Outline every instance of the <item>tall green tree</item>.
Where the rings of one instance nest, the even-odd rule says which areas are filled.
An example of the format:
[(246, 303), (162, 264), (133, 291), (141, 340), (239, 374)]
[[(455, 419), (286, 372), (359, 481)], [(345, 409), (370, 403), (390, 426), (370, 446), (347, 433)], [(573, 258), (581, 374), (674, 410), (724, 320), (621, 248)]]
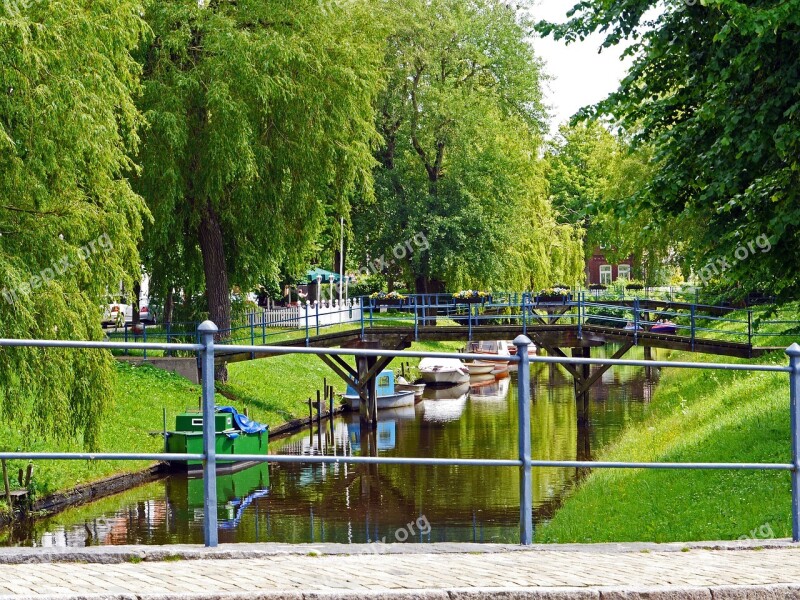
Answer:
[[(765, 287), (787, 296), (795, 295), (800, 263), (795, 249), (800, 230), (800, 0), (704, 0), (692, 4), (676, 0), (665, 4), (650, 0), (621, 0), (613, 2), (579, 2), (571, 9), (571, 18), (564, 24), (540, 23), (537, 29), (558, 39), (575, 40), (596, 31), (605, 31), (605, 47), (628, 39), (634, 62), (619, 90), (589, 112), (608, 115), (654, 149), (655, 172), (646, 188), (629, 202), (628, 215), (650, 210), (654, 216), (653, 229), (681, 244), (688, 266), (698, 269), (724, 259), (725, 278), (747, 289)], [(750, 253), (750, 244), (762, 236), (770, 241)], [(739, 248), (745, 260), (732, 260)]]
[[(0, 337), (8, 338), (101, 339), (102, 306), (123, 280), (131, 289), (128, 274), (138, 272), (137, 246), (145, 205), (131, 190), (123, 174), (133, 168), (128, 156), (135, 151), (140, 117), (131, 98), (137, 93), (139, 68), (129, 52), (138, 44), (144, 29), (137, 3), (124, 0), (66, 0), (56, 3), (34, 2), (3, 3), (0, 9), (0, 288)], [(96, 351), (61, 351), (6, 348), (0, 351), (0, 406), (4, 418), (13, 423), (19, 432), (35, 428), (38, 434), (81, 438), (88, 447), (95, 446), (100, 420), (113, 395), (111, 384), (113, 370), (110, 355)]]
[(652, 173), (652, 151), (647, 145), (633, 146), (628, 138), (620, 133), (611, 133), (600, 121), (585, 120), (560, 127), (558, 136), (549, 142), (546, 154), (547, 174), (550, 198), (561, 222), (578, 226), (585, 232), (584, 243), (585, 256), (588, 260), (595, 248), (602, 247), (607, 258), (615, 262), (633, 256), (638, 267), (637, 277), (642, 277), (648, 283), (655, 284), (662, 273), (665, 261), (676, 248), (670, 240), (654, 232), (652, 225), (659, 217), (654, 211), (641, 208), (633, 212), (629, 211), (630, 202), (647, 187)]
[[(376, 204), (360, 204), (354, 217), (356, 238), (366, 246), (360, 255), (387, 256), (387, 271), (423, 293), (443, 291), (447, 287), (511, 285), (506, 278), (510, 271), (520, 274), (520, 257), (526, 269), (521, 279), (530, 279), (531, 273), (544, 271), (549, 262), (546, 252), (532, 253), (521, 250), (543, 229), (553, 246), (574, 244), (574, 236), (563, 236), (550, 215), (549, 204), (541, 194), (541, 174), (538, 155), (546, 115), (541, 103), (540, 64), (526, 40), (525, 24), (513, 9), (496, 0), (411, 0), (395, 10), (395, 30), (389, 39), (386, 61), (389, 82), (378, 103), (377, 123), (384, 142), (377, 155)], [(407, 253), (393, 251), (412, 239), (426, 239), (425, 245), (412, 246)], [(516, 229), (519, 214), (536, 215)]]
[(141, 107), (148, 121), (139, 158), (143, 170), (136, 183), (154, 215), (154, 224), (147, 230), (146, 252), (163, 287), (183, 287), (186, 293), (204, 288), (209, 316), (224, 331), (230, 327), (231, 289), (234, 285), (247, 289), (282, 266), (292, 272), (306, 261), (322, 228), (326, 207), (333, 205), (346, 212), (349, 194), (357, 188), (371, 190), (372, 147), (376, 140), (372, 104), (380, 87), (383, 34), (376, 1), (360, 0), (339, 5), (306, 0), (289, 3), (276, 0), (210, 0), (204, 3), (182, 0), (154, 0), (147, 3), (145, 17), (153, 33), (142, 53), (144, 77)]

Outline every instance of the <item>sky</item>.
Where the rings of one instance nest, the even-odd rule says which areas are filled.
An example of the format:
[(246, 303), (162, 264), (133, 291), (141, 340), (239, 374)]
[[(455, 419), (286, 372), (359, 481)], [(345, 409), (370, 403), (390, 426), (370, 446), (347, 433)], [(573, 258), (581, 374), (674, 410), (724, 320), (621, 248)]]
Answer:
[[(598, 54), (603, 38), (599, 35), (595, 35), (582, 42), (574, 42), (568, 46), (563, 42), (556, 42), (549, 38), (537, 38), (532, 41), (537, 55), (545, 61), (545, 71), (552, 79), (545, 84), (545, 102), (549, 106), (551, 115), (550, 132), (555, 135), (560, 124), (564, 123), (581, 107), (595, 103), (617, 89), (619, 83), (626, 73), (630, 60), (619, 61), (623, 47), (609, 48)], [(566, 13), (578, 0), (534, 0), (533, 18), (557, 22), (566, 21)]]

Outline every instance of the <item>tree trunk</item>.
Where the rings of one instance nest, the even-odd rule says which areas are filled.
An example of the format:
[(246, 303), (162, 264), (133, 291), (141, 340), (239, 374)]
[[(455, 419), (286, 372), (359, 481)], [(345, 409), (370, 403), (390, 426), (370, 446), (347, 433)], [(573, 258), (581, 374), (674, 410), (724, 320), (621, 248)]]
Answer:
[(170, 286), (168, 289), (165, 301), (164, 310), (163, 321), (165, 324), (173, 322), (172, 321), (174, 309), (174, 288)]
[(133, 295), (131, 307), (132, 319), (132, 328), (135, 336), (139, 330), (141, 325), (140, 320), (140, 304), (141, 284), (138, 280), (134, 282), (133, 291)]
[[(204, 211), (198, 229), (198, 234), (203, 261), (206, 287), (206, 294), (209, 317), (217, 326), (220, 332), (217, 339), (223, 339), (230, 336), (231, 318), (231, 310), (230, 289), (225, 257), (221, 224), (215, 211), (209, 204)], [(215, 380), (223, 382), (227, 381), (227, 370), (224, 365), (217, 368), (215, 374)]]
[[(424, 275), (420, 275), (415, 278), (415, 292), (426, 296), (425, 301), (426, 304), (430, 303), (427, 297), (428, 294), (437, 294), (445, 292), (445, 285), (443, 281), (436, 279), (432, 279)], [(426, 308), (424, 314), (429, 325), (436, 325), (436, 320), (438, 309), (434, 308)]]

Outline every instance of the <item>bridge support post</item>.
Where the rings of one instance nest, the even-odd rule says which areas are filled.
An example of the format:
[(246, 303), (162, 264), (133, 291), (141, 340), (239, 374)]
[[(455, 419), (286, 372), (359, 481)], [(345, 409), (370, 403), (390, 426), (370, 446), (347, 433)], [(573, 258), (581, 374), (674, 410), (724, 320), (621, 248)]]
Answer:
[(791, 370), (790, 377), (790, 413), (792, 461), (793, 469), (791, 473), (792, 505), (792, 539), (795, 543), (800, 541), (800, 345), (794, 343), (786, 350), (789, 360)]
[(376, 363), (377, 359), (373, 357), (356, 357), (357, 366), (360, 388), (360, 406), (359, 411), (361, 423), (373, 426), (377, 424), (377, 395), (376, 384), (377, 380), (375, 376), (369, 377), (369, 373)]
[[(577, 409), (578, 409), (578, 422), (579, 426), (588, 424), (589, 414), (589, 389), (584, 389), (584, 385), (590, 378), (590, 364), (575, 365), (581, 377), (574, 379), (574, 385)], [(573, 357), (580, 358), (591, 358), (591, 347), (572, 348)]]

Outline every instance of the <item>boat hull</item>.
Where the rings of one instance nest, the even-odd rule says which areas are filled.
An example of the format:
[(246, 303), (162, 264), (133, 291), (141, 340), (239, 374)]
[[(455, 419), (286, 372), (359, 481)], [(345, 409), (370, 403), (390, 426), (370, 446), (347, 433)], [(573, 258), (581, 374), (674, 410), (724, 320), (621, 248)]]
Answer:
[(458, 384), (470, 381), (469, 380), (469, 372), (464, 373), (457, 370), (453, 370), (451, 371), (441, 371), (433, 372), (421, 371), (420, 376), (426, 384)]
[(465, 364), (469, 370), (470, 377), (471, 376), (489, 374), (497, 367), (493, 363), (487, 362), (474, 361), (474, 362)]
[[(380, 410), (401, 408), (414, 405), (415, 395), (414, 391), (400, 392), (393, 394), (377, 396), (377, 408)], [(343, 396), (349, 408), (353, 410), (360, 410), (360, 397), (356, 395), (347, 394)]]

